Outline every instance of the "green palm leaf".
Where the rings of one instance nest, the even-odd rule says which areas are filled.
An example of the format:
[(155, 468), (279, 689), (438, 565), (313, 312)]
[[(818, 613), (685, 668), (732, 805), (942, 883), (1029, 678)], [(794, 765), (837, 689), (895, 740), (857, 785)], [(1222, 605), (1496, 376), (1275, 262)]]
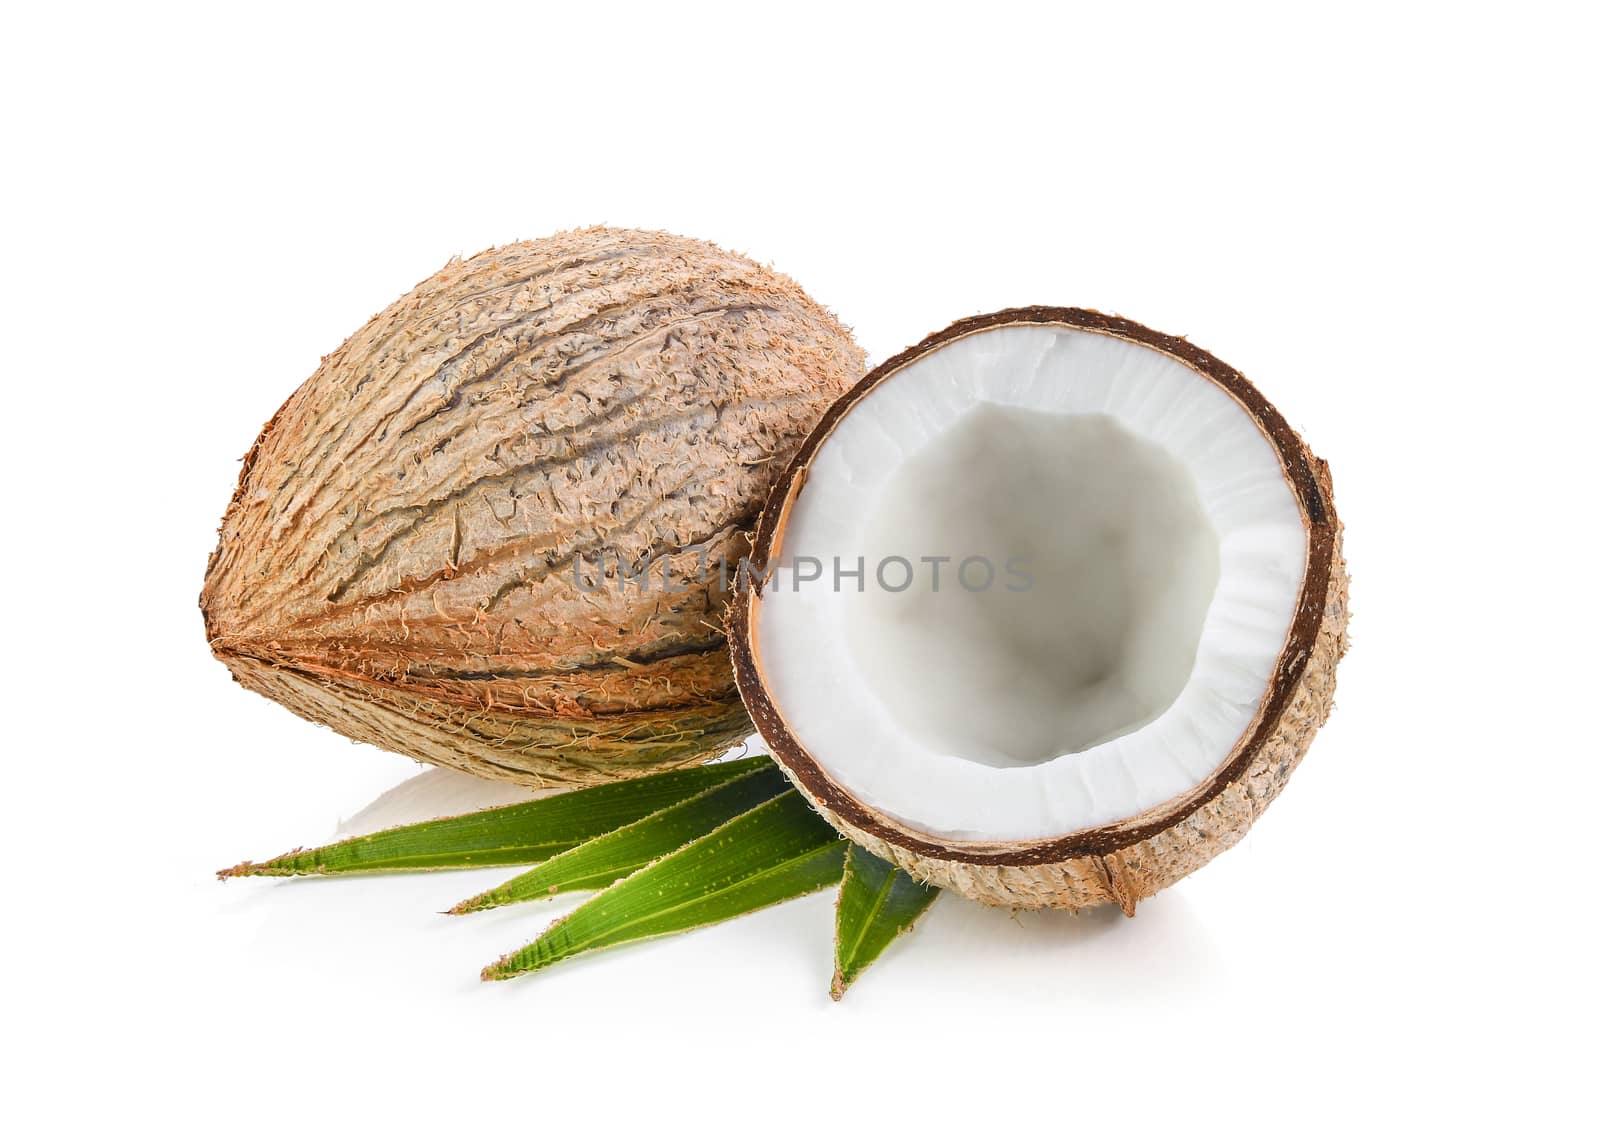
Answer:
[(572, 848), (500, 886), (457, 904), (449, 913), (463, 914), (573, 891), (599, 889), (702, 836), (731, 819), (784, 792), (789, 786), (781, 771), (770, 764)]
[(940, 893), (937, 887), (919, 883), (905, 872), (856, 845), (850, 845), (836, 911), (835, 971), (830, 994), (836, 1001), (867, 966), (877, 959), (894, 939), (907, 931)]
[(261, 863), (246, 862), (219, 872), (219, 877), (335, 874), (400, 870), (422, 870), (528, 864), (542, 861), (710, 789), (757, 771), (775, 770), (769, 758), (764, 756), (699, 766), (559, 794), (545, 799), (385, 830), (308, 850), (300, 849)]
[(797, 791), (790, 790), (737, 817), (695, 841), (620, 880), (547, 929), (537, 941), (483, 969), (485, 980), (499, 980), (546, 967), (581, 953), (710, 925), (812, 892), (839, 881), (843, 871), (845, 841), (815, 813)]

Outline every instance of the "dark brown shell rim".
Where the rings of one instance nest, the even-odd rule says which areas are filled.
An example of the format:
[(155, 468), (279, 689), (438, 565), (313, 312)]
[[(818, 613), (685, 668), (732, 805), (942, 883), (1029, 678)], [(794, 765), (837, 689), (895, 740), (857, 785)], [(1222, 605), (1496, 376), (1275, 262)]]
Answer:
[(850, 825), (915, 854), (979, 865), (1040, 865), (1105, 854), (1143, 842), (1191, 816), (1242, 775), (1261, 746), (1271, 738), (1305, 670), (1321, 626), (1339, 525), (1327, 484), (1326, 466), (1316, 460), (1274, 406), (1237, 370), (1180, 337), (1166, 335), (1120, 317), (1085, 309), (1031, 305), (963, 319), (882, 363), (832, 404), (773, 487), (759, 520), (750, 555), (755, 566), (768, 565), (813, 458), (841, 420), (871, 391), (910, 363), (960, 338), (1001, 327), (1031, 324), (1053, 325), (1103, 334), (1147, 346), (1181, 362), (1231, 394), (1269, 437), (1298, 501), (1307, 530), (1307, 564), (1295, 616), (1275, 670), (1275, 678), (1253, 724), (1218, 771), (1189, 793), (1133, 818), (1033, 843), (965, 843), (942, 840), (910, 829), (867, 809), (831, 780), (792, 733), (770, 697), (758, 660), (753, 632), (761, 582), (742, 581), (730, 605), (729, 638), (736, 682), (752, 719), (778, 761), (814, 800)]

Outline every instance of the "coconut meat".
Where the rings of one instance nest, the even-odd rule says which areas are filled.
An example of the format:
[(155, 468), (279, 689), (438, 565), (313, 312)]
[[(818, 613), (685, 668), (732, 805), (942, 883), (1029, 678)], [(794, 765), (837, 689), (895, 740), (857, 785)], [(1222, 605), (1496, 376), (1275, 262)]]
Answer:
[(1282, 653), (1304, 577), (1307, 551), (1305, 524), (1276, 452), (1245, 408), (1204, 376), (1153, 348), (1094, 332), (1030, 323), (984, 330), (941, 346), (889, 375), (833, 426), (792, 500), (755, 622), (756, 649), (768, 691), (795, 738), (833, 781), (870, 809), (935, 838), (956, 841), (1033, 841), (1123, 821), (1185, 795), (1223, 765), (1256, 716)]

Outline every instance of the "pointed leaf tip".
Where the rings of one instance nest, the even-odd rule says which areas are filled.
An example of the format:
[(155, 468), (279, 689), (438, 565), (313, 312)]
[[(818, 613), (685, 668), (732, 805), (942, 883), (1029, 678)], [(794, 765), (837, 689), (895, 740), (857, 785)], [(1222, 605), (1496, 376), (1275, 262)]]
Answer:
[(855, 844), (850, 844), (836, 909), (835, 968), (829, 993), (836, 1002), (867, 967), (872, 964), (897, 937), (908, 931), (939, 894), (937, 887), (920, 883), (903, 871)]
[(309, 850), (301, 847), (266, 862), (243, 862), (218, 876), (277, 876), (444, 869), (534, 864), (724, 783), (774, 766), (768, 756), (692, 767), (570, 791), (547, 798), (409, 825), (351, 838)]

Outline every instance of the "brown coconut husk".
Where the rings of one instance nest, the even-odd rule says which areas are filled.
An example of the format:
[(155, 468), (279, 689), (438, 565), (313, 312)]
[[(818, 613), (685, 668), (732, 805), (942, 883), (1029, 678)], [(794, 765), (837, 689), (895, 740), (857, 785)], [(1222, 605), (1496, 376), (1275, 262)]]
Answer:
[[(330, 356), (268, 422), (248, 455), (208, 566), (201, 603), (211, 648), (243, 685), (360, 741), (480, 775), (534, 785), (596, 782), (713, 756), (748, 734), (720, 627), (726, 591), (713, 568), (747, 552), (746, 534), (775, 478), (828, 404), (860, 376), (864, 358), (845, 328), (787, 277), (707, 243), (656, 232), (594, 228), (496, 248), (450, 263), (372, 319)], [(655, 567), (650, 591), (619, 582), (614, 567), (648, 563)], [(609, 579), (593, 577), (599, 558), (608, 558)], [(663, 590), (663, 562), (680, 593)]]

